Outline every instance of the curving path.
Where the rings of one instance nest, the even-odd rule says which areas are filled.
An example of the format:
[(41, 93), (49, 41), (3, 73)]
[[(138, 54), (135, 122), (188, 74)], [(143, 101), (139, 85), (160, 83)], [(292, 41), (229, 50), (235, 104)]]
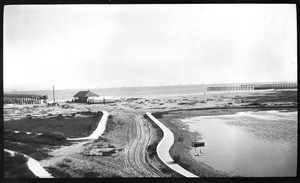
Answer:
[[(20, 153), (20, 154), (24, 155), (27, 159), (28, 157), (28, 161), (27, 163), (28, 167), (37, 177), (42, 178), (55, 178), (43, 168), (38, 161), (24, 154)], [(4, 150), (4, 151), (10, 153), (12, 155), (13, 155), (17, 152), (5, 149)]]
[(74, 141), (78, 140), (91, 140), (98, 139), (102, 134), (105, 130), (106, 124), (109, 114), (109, 113), (105, 111), (101, 111), (103, 112), (103, 115), (96, 129), (91, 135), (87, 137), (77, 138), (68, 138), (66, 139), (71, 141), (76, 140)]
[(138, 115), (132, 112), (131, 117), (132, 121), (130, 125), (131, 125), (130, 132), (128, 133), (133, 134), (135, 134), (131, 136), (131, 143), (129, 144), (129, 148), (127, 153), (126, 154), (126, 161), (127, 165), (137, 173), (137, 176), (142, 177), (165, 177), (165, 176), (161, 171), (157, 169), (147, 162), (146, 157), (146, 150), (150, 142), (151, 136), (150, 138), (151, 133), (149, 128), (142, 118)]
[(171, 157), (169, 153), (169, 151), (172, 146), (174, 142), (174, 136), (172, 132), (164, 125), (158, 120), (148, 112), (145, 114), (162, 129), (163, 133), (163, 137), (161, 141), (159, 143), (157, 147), (157, 153), (160, 159), (169, 167), (180, 174), (186, 177), (199, 177), (197, 176), (183, 168), (178, 164), (174, 163), (174, 161)]
[(64, 158), (69, 157), (74, 154), (77, 154), (83, 151), (84, 149), (84, 145), (94, 140), (99, 138), (105, 130), (107, 121), (109, 114), (109, 113), (105, 111), (101, 111), (103, 112), (103, 116), (102, 116), (100, 121), (96, 129), (91, 135), (87, 137), (77, 138), (67, 138), (67, 140), (72, 141), (78, 141), (82, 140), (82, 142), (76, 143), (69, 146), (64, 146), (49, 153), (49, 155), (53, 156), (53, 157), (46, 159), (42, 160), (41, 163), (43, 166), (48, 167), (55, 165), (58, 162), (62, 161)]

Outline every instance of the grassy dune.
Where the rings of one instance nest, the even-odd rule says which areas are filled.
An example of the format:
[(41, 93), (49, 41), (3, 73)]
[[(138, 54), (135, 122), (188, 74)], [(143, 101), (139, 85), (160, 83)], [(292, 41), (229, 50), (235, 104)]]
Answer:
[[(56, 117), (49, 119), (23, 119), (12, 121), (4, 121), (4, 148), (21, 152), (37, 160), (41, 160), (49, 157), (48, 152), (50, 148), (57, 147), (63, 145), (68, 145), (71, 143), (66, 140), (67, 137), (81, 137), (90, 135), (96, 128), (100, 119), (103, 115), (102, 112), (92, 113), (87, 115), (87, 117), (71, 117), (65, 118), (60, 115)], [(34, 132), (31, 134), (26, 134), (26, 131)], [(20, 131), (19, 133), (15, 133), (12, 131)]]
[(50, 133), (54, 132), (61, 133), (69, 137), (80, 137), (88, 135), (96, 129), (98, 123), (102, 116), (102, 111), (97, 113), (92, 113), (85, 116), (87, 117), (64, 117), (61, 115), (52, 118), (44, 119), (33, 119), (27, 118), (18, 120), (8, 121), (4, 121), (4, 129), (7, 131), (20, 131), (22, 132), (27, 131), (39, 133)]

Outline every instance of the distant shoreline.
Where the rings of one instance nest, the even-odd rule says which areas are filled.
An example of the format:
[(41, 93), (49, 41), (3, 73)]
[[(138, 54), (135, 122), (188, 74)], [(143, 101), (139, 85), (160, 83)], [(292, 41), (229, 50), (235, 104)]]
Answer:
[[(143, 86), (145, 85), (135, 86), (125, 86), (107, 87), (98, 87), (76, 88), (72, 88), (56, 89), (59, 90), (85, 90), (104, 89), (110, 89), (129, 88), (149, 88), (154, 87), (152, 88), (159, 87), (177, 87), (196, 86), (213, 86), (220, 85), (218, 86), (236, 85), (247, 84), (245, 85), (254, 84), (266, 84), (271, 83), (269, 84), (278, 83), (297, 83), (297, 81), (269, 81), (271, 82), (265, 81), (267, 82), (247, 82), (229, 83), (218, 83), (200, 84), (184, 84), (160, 85), (149, 85)], [(6, 93), (21, 92), (42, 91), (52, 90), (51, 86), (50, 85), (49, 89), (41, 89), (27, 90), (9, 89), (4, 89), (5, 94)]]

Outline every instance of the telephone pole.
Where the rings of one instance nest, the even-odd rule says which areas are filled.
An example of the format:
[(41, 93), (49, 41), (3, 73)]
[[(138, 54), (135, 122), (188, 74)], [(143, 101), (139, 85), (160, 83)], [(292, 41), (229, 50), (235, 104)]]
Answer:
[(53, 87), (53, 98), (55, 104), (55, 97), (54, 86)]

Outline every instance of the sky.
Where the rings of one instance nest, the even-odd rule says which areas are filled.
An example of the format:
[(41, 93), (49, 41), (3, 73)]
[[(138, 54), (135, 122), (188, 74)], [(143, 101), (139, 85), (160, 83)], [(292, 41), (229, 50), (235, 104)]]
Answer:
[(297, 81), (297, 46), (296, 5), (290, 4), (202, 4), (182, 5), (166, 5), (8, 5), (4, 7), (4, 41), (3, 78), (4, 90), (36, 90), (51, 89), (54, 84), (56, 89), (97, 88), (116, 87), (199, 84), (219, 83), (293, 81)]

